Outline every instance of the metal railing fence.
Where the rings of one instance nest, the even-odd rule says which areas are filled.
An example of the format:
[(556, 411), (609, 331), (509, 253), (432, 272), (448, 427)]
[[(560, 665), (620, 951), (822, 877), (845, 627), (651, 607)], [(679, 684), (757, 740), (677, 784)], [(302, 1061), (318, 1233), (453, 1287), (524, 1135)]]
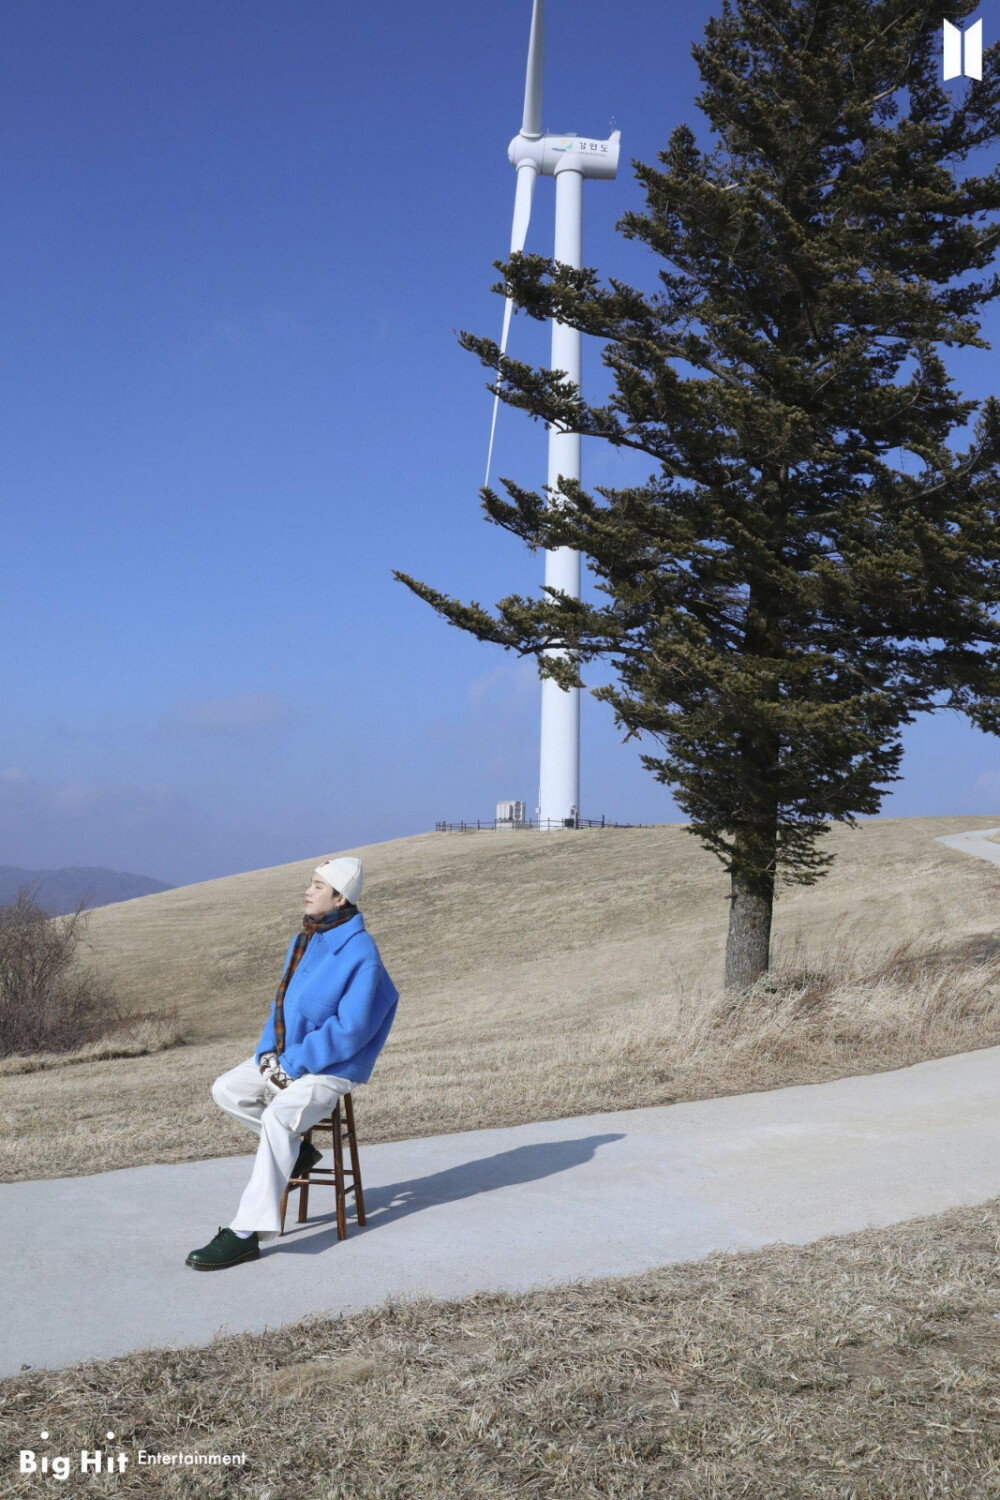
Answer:
[(654, 825), (620, 823), (608, 820), (602, 815), (601, 819), (569, 818), (561, 820), (545, 819), (528, 819), (517, 822), (511, 820), (479, 819), (475, 821), (436, 821), (435, 832), (504, 831), (552, 831), (557, 829), (602, 828), (609, 827), (618, 828), (649, 827)]

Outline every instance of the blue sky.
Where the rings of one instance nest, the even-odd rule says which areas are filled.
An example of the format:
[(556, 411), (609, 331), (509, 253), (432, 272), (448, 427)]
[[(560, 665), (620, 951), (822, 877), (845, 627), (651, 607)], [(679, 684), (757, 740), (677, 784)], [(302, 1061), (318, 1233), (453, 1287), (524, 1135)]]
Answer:
[[(491, 261), (507, 253), (515, 181), (505, 150), (520, 121), (530, 1), (346, 7), (323, 0), (9, 0), (0, 10), (0, 120), (6, 229), (0, 254), (3, 332), (1, 625), (0, 864), (102, 864), (184, 883), (431, 829), (437, 818), (488, 817), (500, 797), (537, 801), (539, 688), (535, 666), (452, 628), (392, 577), (393, 567), (488, 607), (505, 594), (538, 592), (543, 561), (483, 517), (479, 500), (490, 414), (486, 371), (457, 345), (457, 329), (497, 334), (502, 310)], [(620, 178), (585, 189), (584, 259), (603, 271), (649, 287), (656, 263), (613, 230), (619, 214), (643, 201), (629, 161), (651, 161), (681, 119), (709, 146), (691, 49), (715, 6), (549, 0), (544, 126), (604, 137), (613, 117), (623, 133)], [(904, 781), (884, 803), (887, 814), (990, 813), (1000, 805), (1000, 752), (994, 741), (943, 715), (908, 732)], [(610, 708), (583, 695), (582, 813), (625, 821), (672, 822), (680, 813), (615, 729)], [(501, 408), (494, 472), (535, 486), (544, 480), (545, 432), (520, 414)], [(988, 392), (991, 351), (942, 351), (965, 393)], [(621, 483), (628, 461), (598, 443), (584, 444), (584, 482)], [(541, 180), (527, 248), (551, 250), (553, 184)], [(519, 316), (510, 352), (545, 363), (548, 331)], [(596, 347), (584, 353), (585, 390), (604, 390)], [(607, 679), (596, 664), (584, 672), (590, 686)]]

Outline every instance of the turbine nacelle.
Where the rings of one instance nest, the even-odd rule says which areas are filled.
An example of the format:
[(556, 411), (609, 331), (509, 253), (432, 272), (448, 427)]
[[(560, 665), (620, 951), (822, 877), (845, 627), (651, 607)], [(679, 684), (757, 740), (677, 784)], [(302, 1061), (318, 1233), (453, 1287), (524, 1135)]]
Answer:
[(582, 137), (575, 134), (528, 136), (522, 131), (513, 138), (508, 148), (508, 159), (515, 168), (530, 164), (534, 166), (536, 173), (554, 176), (563, 171), (576, 171), (586, 178), (611, 180), (617, 176), (621, 132), (615, 129), (607, 140), (600, 140)]
[[(607, 140), (586, 138), (570, 132), (560, 135), (542, 133), (542, 89), (545, 45), (544, 0), (533, 0), (521, 129), (509, 144), (508, 157), (517, 172), (514, 210), (509, 253), (523, 252), (530, 220), (535, 183), (538, 175), (550, 175), (557, 179), (557, 216), (556, 257), (569, 262), (578, 252), (579, 233), (563, 245), (571, 252), (559, 255), (559, 223), (575, 223), (579, 232), (582, 196), (582, 178), (613, 179), (617, 176), (621, 131), (615, 129)], [(485, 484), (489, 481), (500, 397), (498, 376), (489, 437)], [(505, 355), (513, 310), (512, 298), (506, 296), (499, 353)]]

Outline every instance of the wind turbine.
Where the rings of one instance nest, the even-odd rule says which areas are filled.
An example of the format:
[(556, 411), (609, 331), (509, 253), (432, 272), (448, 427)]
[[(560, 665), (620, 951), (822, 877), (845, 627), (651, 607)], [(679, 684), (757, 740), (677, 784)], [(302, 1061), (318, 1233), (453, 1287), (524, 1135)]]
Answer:
[[(553, 135), (542, 132), (542, 83), (544, 60), (544, 0), (533, 0), (522, 126), (508, 147), (508, 157), (517, 174), (510, 254), (524, 249), (537, 175), (554, 176), (556, 185), (554, 259), (576, 268), (582, 267), (582, 193), (584, 178), (615, 179), (617, 172), (621, 132), (615, 129), (607, 140), (586, 139), (573, 133)], [(580, 815), (580, 688), (564, 689), (547, 677), (542, 680), (540, 767), (538, 828), (563, 827)], [(559, 503), (558, 479), (581, 479), (581, 438), (548, 424), (548, 483), (551, 504)], [(565, 381), (581, 387), (581, 333), (552, 319), (550, 368), (565, 371)], [(579, 552), (565, 546), (545, 553), (545, 584), (580, 599), (581, 565)], [(494, 399), (486, 474), (488, 486), (500, 394)], [(500, 353), (506, 350), (513, 304), (509, 296), (505, 302)], [(568, 653), (554, 648), (544, 654), (563, 657)]]

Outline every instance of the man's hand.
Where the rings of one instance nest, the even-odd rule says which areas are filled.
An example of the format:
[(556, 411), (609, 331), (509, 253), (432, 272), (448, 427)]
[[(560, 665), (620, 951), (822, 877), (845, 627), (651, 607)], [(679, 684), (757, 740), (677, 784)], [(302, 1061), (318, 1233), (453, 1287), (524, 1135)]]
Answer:
[(269, 1084), (278, 1089), (286, 1088), (290, 1081), (282, 1070), (277, 1054), (273, 1052), (263, 1054), (259, 1067), (259, 1070)]

